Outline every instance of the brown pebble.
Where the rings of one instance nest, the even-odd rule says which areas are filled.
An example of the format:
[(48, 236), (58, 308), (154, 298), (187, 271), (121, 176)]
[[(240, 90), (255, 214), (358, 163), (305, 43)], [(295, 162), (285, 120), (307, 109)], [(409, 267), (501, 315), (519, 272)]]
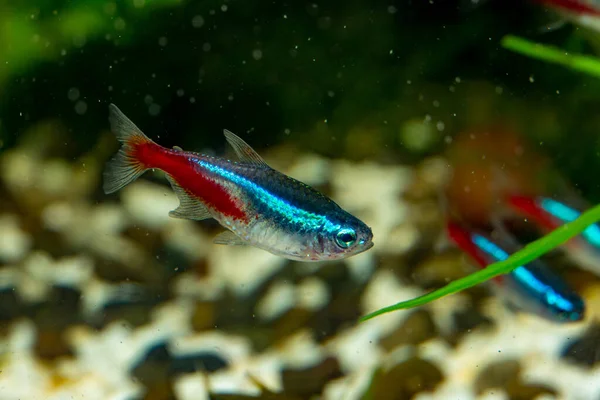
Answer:
[(170, 382), (166, 380), (161, 380), (157, 382), (155, 380), (148, 388), (146, 394), (143, 398), (143, 400), (175, 400), (176, 398), (174, 393), (173, 388)]
[(35, 349), (36, 354), (43, 359), (54, 359), (61, 356), (71, 355), (73, 354), (69, 346), (65, 340), (62, 330), (43, 330), (38, 333)]
[(584, 367), (591, 368), (598, 364), (600, 360), (600, 349), (598, 345), (600, 342), (600, 323), (594, 322), (589, 326), (584, 334), (578, 337), (568, 339), (562, 352), (561, 356), (570, 363)]
[(314, 366), (303, 369), (284, 369), (282, 372), (282, 382), (285, 393), (294, 394), (306, 397), (321, 393), (325, 385), (332, 380), (341, 377), (342, 375), (338, 361), (332, 357), (328, 357), (318, 364)]
[(426, 391), (432, 391), (443, 380), (443, 376), (439, 368), (430, 362), (417, 357), (413, 357), (396, 365), (387, 371), (377, 371), (372, 381), (371, 385), (365, 398), (375, 399), (396, 400), (402, 400), (411, 398), (418, 393)]
[(127, 236), (133, 239), (136, 243), (140, 245), (151, 253), (153, 252), (153, 250), (161, 247), (162, 239), (160, 232), (155, 231), (144, 227), (133, 226), (127, 228), (124, 233), (126, 237)]
[(507, 386), (506, 390), (511, 400), (534, 400), (538, 399), (542, 395), (549, 395), (556, 396), (557, 392), (551, 388), (545, 385), (525, 384), (518, 382), (516, 384), (512, 384)]
[(168, 400), (175, 399), (172, 383), (168, 376), (169, 366), (169, 362), (165, 354), (161, 354), (165, 351), (155, 349), (153, 354), (147, 355), (143, 361), (132, 369), (131, 373), (136, 381), (143, 385), (147, 390), (143, 400)]
[(313, 314), (310, 310), (296, 308), (292, 308), (287, 312), (272, 325), (273, 329), (272, 340), (277, 341), (287, 337), (307, 325)]
[(151, 316), (153, 305), (141, 304), (122, 304), (120, 305), (110, 305), (104, 308), (102, 315), (102, 325), (106, 325), (116, 321), (125, 321), (133, 327), (138, 327), (147, 324), (151, 321)]
[(543, 394), (555, 395), (556, 391), (549, 387), (544, 385), (538, 384), (522, 383), (520, 376), (521, 368), (518, 360), (506, 360), (487, 365), (475, 380), (474, 384), (476, 392), (480, 395), (492, 392), (495, 390), (501, 389), (506, 392), (511, 400), (533, 400)]
[(487, 390), (495, 388), (504, 388), (509, 384), (517, 382), (520, 371), (520, 363), (516, 360), (503, 360), (503, 361), (492, 363), (486, 366), (475, 379), (474, 386), (476, 393), (480, 394)]
[(213, 400), (258, 400), (256, 399), (265, 400), (304, 400), (307, 398), (299, 396), (283, 393), (272, 393), (262, 392), (259, 398), (253, 395), (224, 394), (211, 394), (210, 399)]
[(421, 343), (426, 340), (436, 336), (437, 330), (434, 322), (429, 312), (424, 310), (417, 310), (410, 315), (398, 328), (380, 340), (380, 344), (386, 351), (390, 351), (396, 347), (401, 345), (410, 344), (415, 345)]
[(445, 340), (451, 345), (456, 346), (462, 340), (463, 336), (468, 334), (477, 329), (491, 329), (494, 325), (494, 321), (485, 315), (479, 312), (476, 307), (472, 305), (465, 310), (458, 310), (452, 313), (452, 318), (454, 322), (452, 325), (452, 331), (445, 335), (444, 336)]
[(212, 328), (215, 324), (215, 304), (211, 302), (199, 302), (195, 304), (195, 305), (191, 320), (192, 327), (196, 331), (200, 331)]
[(192, 263), (190, 270), (194, 272), (198, 277), (205, 277), (209, 276), (210, 273), (207, 260), (203, 258)]

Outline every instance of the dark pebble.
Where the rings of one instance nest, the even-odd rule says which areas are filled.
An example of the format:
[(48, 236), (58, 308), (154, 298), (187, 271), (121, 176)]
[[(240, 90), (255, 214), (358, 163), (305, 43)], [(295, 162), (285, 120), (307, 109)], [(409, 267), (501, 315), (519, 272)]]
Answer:
[(396, 365), (387, 371), (380, 370), (376, 372), (367, 393), (363, 398), (389, 400), (403, 400), (412, 398), (416, 394), (421, 392), (434, 390), (436, 386), (442, 382), (443, 376), (439, 368), (430, 362), (416, 357), (414, 357)]
[(213, 328), (215, 324), (215, 304), (211, 302), (196, 302), (193, 313), (191, 318), (191, 322), (192, 326), (195, 331), (201, 331)]
[(53, 359), (62, 356), (73, 355), (71, 350), (64, 337), (64, 331), (70, 326), (80, 322), (79, 305), (81, 293), (75, 289), (63, 287), (53, 287), (46, 302), (30, 306), (27, 312), (31, 317), (37, 328), (38, 332), (35, 347), (36, 354), (43, 359)]
[(520, 363), (516, 360), (503, 360), (503, 361), (492, 363), (484, 367), (475, 379), (474, 386), (476, 393), (480, 394), (485, 391), (495, 388), (504, 388), (510, 384), (518, 382), (520, 370)]
[(321, 393), (325, 385), (332, 380), (341, 377), (342, 375), (338, 361), (332, 357), (328, 357), (315, 366), (302, 369), (284, 369), (282, 372), (282, 378), (284, 393), (294, 394), (300, 396), (307, 397)]
[(380, 340), (380, 344), (386, 351), (390, 351), (398, 346), (407, 344), (414, 345), (421, 343), (436, 336), (437, 334), (437, 330), (434, 322), (429, 312), (424, 310), (418, 310), (410, 314), (405, 321), (395, 330)]
[(16, 293), (13, 287), (0, 290), (0, 322), (6, 322), (11, 320), (23, 314), (24, 310), (23, 309), (24, 306), (19, 298)]
[(198, 371), (202, 371), (211, 373), (228, 367), (229, 363), (220, 355), (214, 352), (201, 352), (194, 354), (187, 354), (184, 356), (173, 358), (170, 364), (169, 375), (174, 375), (190, 373)]
[(455, 345), (467, 334), (471, 333), (475, 329), (480, 328), (491, 329), (494, 325), (493, 320), (482, 314), (475, 307), (469, 307), (468, 309), (456, 311), (452, 314), (453, 322), (453, 329), (450, 335), (445, 338), (450, 344)]
[(561, 357), (573, 364), (579, 365), (588, 368), (593, 368), (600, 360), (600, 323), (594, 323), (587, 329), (585, 333), (578, 338), (573, 338), (569, 339), (561, 353)]
[(299, 308), (292, 308), (272, 324), (273, 329), (271, 339), (273, 343), (288, 337), (297, 331), (307, 326), (310, 320), (313, 315), (311, 311)]
[(145, 356), (136, 365), (131, 368), (131, 373), (135, 380), (142, 384), (146, 389), (146, 394), (143, 400), (166, 400), (175, 399), (172, 384), (169, 377), (169, 373), (171, 358), (165, 343), (161, 343), (156, 345), (148, 350)]
[(50, 360), (63, 356), (72, 356), (74, 355), (70, 347), (65, 340), (63, 330), (44, 330), (39, 332), (38, 331), (35, 347), (35, 351), (38, 356), (43, 359)]

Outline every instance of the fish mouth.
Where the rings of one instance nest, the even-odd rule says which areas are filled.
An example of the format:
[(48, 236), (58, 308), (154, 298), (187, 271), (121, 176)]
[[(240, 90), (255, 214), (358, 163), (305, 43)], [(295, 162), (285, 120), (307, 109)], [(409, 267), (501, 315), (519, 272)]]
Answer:
[(371, 241), (361, 249), (360, 249), (353, 253), (353, 255), (359, 254), (364, 252), (370, 249), (374, 246), (374, 242)]

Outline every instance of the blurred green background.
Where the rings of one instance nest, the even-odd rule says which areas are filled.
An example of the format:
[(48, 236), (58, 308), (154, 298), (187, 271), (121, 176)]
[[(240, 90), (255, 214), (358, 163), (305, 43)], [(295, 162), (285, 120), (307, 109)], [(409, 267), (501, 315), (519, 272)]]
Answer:
[(388, 1), (376, 0), (304, 2), (141, 0), (35, 1), (1, 2), (0, 8), (0, 151), (15, 145), (29, 129), (62, 130), (56, 152), (73, 159), (95, 147), (101, 133), (107, 130), (107, 103), (114, 102), (149, 135), (168, 147), (176, 144), (190, 150), (225, 149), (221, 131), (225, 127), (247, 138), (260, 151), (271, 145), (285, 143), (330, 156), (408, 164), (444, 150), (453, 136), (465, 130), (497, 124), (513, 127), (554, 160), (557, 166), (591, 201), (598, 201), (600, 193), (593, 171), (599, 167), (600, 85), (598, 79), (511, 53), (498, 44), (505, 34), (515, 34), (575, 52), (593, 53), (596, 34), (568, 24), (558, 29), (546, 29), (560, 18), (535, 3), (516, 1)]

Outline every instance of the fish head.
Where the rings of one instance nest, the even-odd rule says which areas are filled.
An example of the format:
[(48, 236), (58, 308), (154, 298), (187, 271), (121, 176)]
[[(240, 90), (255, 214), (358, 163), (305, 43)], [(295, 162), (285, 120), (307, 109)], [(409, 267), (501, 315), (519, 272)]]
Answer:
[(563, 293), (559, 301), (553, 301), (553, 299), (546, 299), (545, 304), (546, 302), (545, 313), (547, 318), (554, 321), (566, 323), (579, 321), (583, 319), (585, 315), (585, 304), (583, 299), (575, 292), (568, 293)]
[(370, 249), (374, 244), (372, 240), (373, 236), (371, 228), (357, 218), (349, 214), (344, 213), (333, 220), (329, 229), (325, 229), (317, 234), (317, 238), (319, 250), (319, 260), (336, 260), (346, 258), (360, 253)]
[(537, 315), (551, 321), (559, 323), (568, 323), (582, 320), (585, 316), (586, 307), (584, 299), (561, 277), (553, 272), (543, 261), (538, 259), (516, 269), (507, 275), (505, 289), (503, 294), (506, 300), (511, 303), (518, 309)]

